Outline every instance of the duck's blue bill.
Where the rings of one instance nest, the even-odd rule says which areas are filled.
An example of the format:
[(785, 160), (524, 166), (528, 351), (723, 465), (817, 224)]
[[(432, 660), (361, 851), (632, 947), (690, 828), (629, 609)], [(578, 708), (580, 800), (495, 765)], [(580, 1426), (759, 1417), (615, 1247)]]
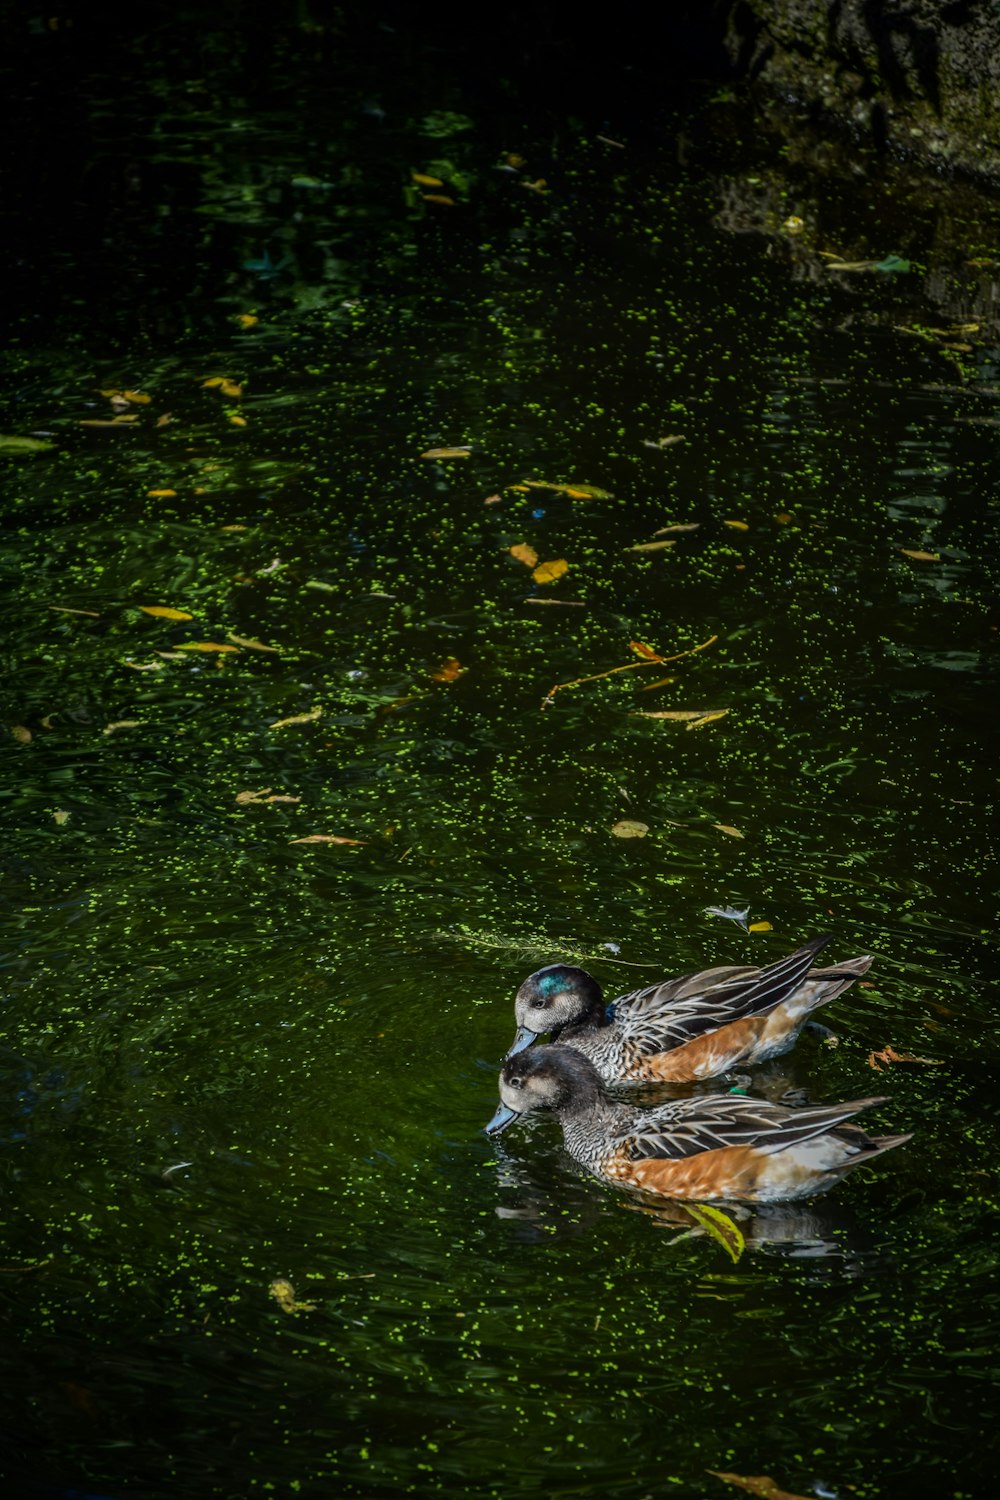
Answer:
[(493, 1135), (499, 1133), (503, 1130), (518, 1117), (518, 1112), (511, 1109), (501, 1102), (498, 1106), (494, 1116), (484, 1129), (485, 1133)]
[(514, 1041), (505, 1056), (504, 1061), (524, 1050), (536, 1040), (540, 1034), (522, 1026), (517, 1031)]

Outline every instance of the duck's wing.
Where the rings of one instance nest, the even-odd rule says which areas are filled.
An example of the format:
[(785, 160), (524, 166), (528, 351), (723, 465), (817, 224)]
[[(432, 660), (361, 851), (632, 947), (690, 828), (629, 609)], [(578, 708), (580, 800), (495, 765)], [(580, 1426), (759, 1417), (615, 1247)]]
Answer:
[(683, 1159), (705, 1152), (747, 1147), (769, 1154), (793, 1147), (842, 1125), (858, 1113), (885, 1101), (883, 1096), (845, 1102), (841, 1104), (792, 1109), (741, 1096), (723, 1095), (692, 1098), (663, 1105), (637, 1118), (615, 1144), (632, 1159)]
[(643, 1052), (666, 1051), (736, 1020), (768, 1013), (801, 986), (820, 950), (830, 941), (827, 935), (811, 940), (787, 957), (765, 967), (722, 967), (687, 975), (618, 997), (609, 1005), (609, 1016)]

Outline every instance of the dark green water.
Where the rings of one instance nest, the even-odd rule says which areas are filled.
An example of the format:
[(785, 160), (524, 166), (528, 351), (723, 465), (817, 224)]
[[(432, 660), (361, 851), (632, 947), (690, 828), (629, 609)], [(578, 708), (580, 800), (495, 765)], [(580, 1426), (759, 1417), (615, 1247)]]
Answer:
[[(181, 22), (49, 32), (19, 11), (9, 29), (6, 236), (15, 319), (3, 353), (2, 432), (53, 446), (4, 454), (4, 838), (0, 1171), (3, 1410), (0, 1470), (17, 1496), (603, 1495), (620, 1500), (738, 1494), (706, 1471), (764, 1474), (801, 1495), (967, 1499), (994, 1493), (988, 1405), (996, 1361), (995, 697), (998, 449), (993, 291), (996, 207), (981, 197), (954, 257), (935, 259), (937, 207), (875, 161), (863, 186), (766, 156), (711, 84), (676, 85), (662, 108), (620, 86), (606, 109), (571, 57), (511, 62), (393, 16), (394, 31), (324, 11), (315, 25)], [(913, 1144), (807, 1205), (747, 1213), (741, 1261), (664, 1215), (643, 1215), (573, 1167), (550, 1119), (485, 1139), (517, 984), (536, 965), (568, 954), (591, 964), (611, 993), (715, 962), (765, 962), (824, 930), (834, 958), (873, 951), (871, 979), (830, 1009), (836, 1050), (808, 1039), (753, 1086), (832, 1099), (882, 1091), (881, 1128), (916, 1132)], [(669, 657), (716, 638), (696, 655), (546, 694), (551, 687), (632, 661), (635, 639)], [(911, 259), (911, 272), (830, 273), (819, 251)], [(510, 547), (569, 563), (558, 582), (538, 585)], [(867, 1055), (886, 1046), (937, 1061), (872, 1072)], [(731, 903), (772, 929), (748, 935), (704, 909)], [(728, 710), (696, 731), (641, 711)], [(283, 1277), (313, 1310), (283, 1311), (269, 1289)], [(450, 205), (424, 201), (412, 172), (442, 178)], [(590, 499), (520, 485), (525, 479), (599, 487)], [(140, 393), (117, 431), (107, 389)], [(470, 444), (467, 459), (422, 460), (426, 449)], [(630, 551), (680, 522), (670, 549)], [(619, 819), (645, 822), (645, 839), (614, 838)], [(914, 336), (949, 319), (976, 333)], [(298, 800), (237, 802), (249, 790)]]

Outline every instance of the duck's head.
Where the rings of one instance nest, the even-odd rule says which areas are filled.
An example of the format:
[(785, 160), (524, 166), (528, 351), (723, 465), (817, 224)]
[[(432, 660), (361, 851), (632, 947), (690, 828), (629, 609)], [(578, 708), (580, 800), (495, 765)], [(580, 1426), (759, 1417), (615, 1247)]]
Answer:
[(582, 1024), (603, 1025), (605, 1021), (605, 1009), (600, 984), (585, 970), (571, 965), (555, 964), (536, 971), (520, 987), (515, 998), (515, 1018), (518, 1029), (513, 1043), (505, 1057), (509, 1059), (529, 1046), (542, 1034), (549, 1033), (555, 1041), (564, 1029)]
[(585, 1105), (601, 1088), (599, 1076), (590, 1060), (572, 1048), (546, 1045), (506, 1059), (500, 1074), (499, 1083), (501, 1101), (494, 1116), (484, 1130), (491, 1135), (501, 1132), (520, 1115), (539, 1109), (563, 1110), (570, 1106)]

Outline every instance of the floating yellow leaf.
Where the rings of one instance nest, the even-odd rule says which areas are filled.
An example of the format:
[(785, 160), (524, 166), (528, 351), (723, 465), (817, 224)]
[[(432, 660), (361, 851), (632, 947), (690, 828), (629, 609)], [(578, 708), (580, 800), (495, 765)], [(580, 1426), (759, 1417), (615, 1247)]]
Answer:
[(440, 187), (444, 186), (444, 182), (440, 179), (436, 177), (421, 173), (413, 172), (412, 175), (413, 181), (422, 186), (429, 187)]
[(81, 419), (78, 424), (84, 426), (92, 428), (121, 428), (138, 421), (138, 415), (133, 413), (117, 416), (111, 419)]
[(127, 390), (122, 393), (124, 399), (133, 404), (145, 405), (150, 403), (152, 398), (148, 394)]
[(31, 743), (33, 737), (31, 731), (25, 726), (19, 724), (12, 726), (10, 733), (16, 741), (23, 744)]
[(432, 448), (419, 455), (423, 459), (450, 459), (469, 458), (471, 451), (471, 445), (463, 446)]
[(339, 836), (323, 834), (314, 834), (293, 839), (288, 842), (292, 844), (307, 844), (326, 843), (338, 845), (351, 845), (360, 846), (367, 845), (368, 841)]
[(315, 721), (322, 715), (323, 709), (319, 707), (305, 714), (297, 715), (271, 722), (268, 727), (275, 728), (303, 724)]
[(636, 820), (624, 819), (617, 822), (611, 827), (610, 831), (614, 836), (627, 839), (645, 837), (649, 831), (649, 827), (645, 823)]
[(517, 544), (509, 548), (510, 554), (530, 568), (534, 568), (538, 562), (538, 555), (530, 545), (526, 544)]
[(445, 206), (455, 206), (455, 200), (451, 197), (447, 195), (435, 193), (422, 193), (421, 196), (424, 201), (430, 202)]
[(246, 418), (236, 413), (230, 412), (228, 418), (230, 424), (240, 427), (246, 427), (248, 424)]
[(202, 382), (202, 389), (221, 387), (224, 383), (225, 377), (218, 376), (208, 378)]
[(146, 498), (159, 498), (176, 497), (178, 492), (175, 489), (166, 488), (162, 489), (152, 489), (146, 492)]
[(514, 152), (510, 152), (505, 155), (504, 160), (508, 166), (518, 170), (525, 166), (526, 162), (522, 156)]
[(687, 723), (686, 728), (689, 730), (696, 729), (719, 720), (727, 715), (730, 710), (726, 709), (725, 710), (713, 711), (705, 714)]
[(164, 606), (136, 606), (143, 612), (155, 617), (179, 621), (191, 620), (193, 616), (187, 612)]
[(749, 932), (764, 932), (773, 930), (773, 924), (767, 921), (760, 921), (749, 924), (748, 929)]
[(457, 658), (447, 657), (438, 669), (431, 674), (433, 680), (444, 682), (454, 681), (468, 669), (461, 666)]
[(236, 322), (239, 322), (244, 329), (248, 329), (256, 325), (260, 321), (257, 315), (243, 313), (235, 315)]
[(735, 1264), (739, 1260), (745, 1248), (745, 1240), (744, 1235), (732, 1218), (723, 1211), (712, 1206), (703, 1204), (684, 1204), (685, 1210), (705, 1232), (723, 1246)]
[(718, 830), (734, 838), (742, 839), (746, 836), (738, 829), (731, 825), (724, 825), (720, 823), (713, 823), (712, 826)]
[(790, 524), (793, 519), (792, 514), (785, 512), (774, 513), (773, 518), (776, 524), (784, 526)]
[(632, 639), (629, 644), (631, 650), (646, 661), (657, 663), (661, 661), (661, 656), (654, 650), (643, 643)]
[(294, 804), (300, 803), (301, 797), (283, 794), (273, 794), (270, 786), (256, 791), (248, 790), (240, 792), (235, 795), (235, 800), (238, 805), (279, 803)]
[(578, 600), (564, 600), (550, 597), (528, 596), (521, 602), (534, 606), (577, 607), (586, 608), (586, 602)]
[(750, 529), (748, 524), (740, 520), (728, 519), (723, 522), (724, 524), (735, 530), (745, 532)]
[(702, 710), (691, 711), (675, 710), (653, 711), (643, 711), (637, 710), (632, 712), (632, 716), (638, 716), (679, 721), (697, 721), (703, 719), (708, 711)]
[(60, 606), (47, 606), (48, 609), (53, 611), (95, 618), (100, 618), (100, 614), (97, 612)]
[(237, 653), (238, 649), (235, 645), (210, 641), (180, 643), (177, 647), (178, 651), (213, 653)]
[(765, 1500), (807, 1500), (802, 1495), (781, 1489), (770, 1476), (742, 1476), (732, 1473), (709, 1470), (706, 1471), (728, 1484), (740, 1487)]
[(56, 809), (53, 813), (53, 821), (59, 826), (64, 826), (71, 816), (70, 812), (62, 809)]
[(230, 632), (227, 636), (227, 640), (232, 642), (238, 647), (270, 653), (279, 654), (278, 648), (266, 644), (255, 638), (244, 638)]
[(541, 178), (531, 182), (523, 181), (520, 185), (541, 195), (545, 195), (550, 192), (545, 179)]
[(541, 563), (533, 569), (532, 575), (536, 583), (545, 584), (555, 581), (568, 571), (569, 565), (565, 559), (556, 559)]
[(658, 529), (654, 534), (657, 537), (665, 535), (669, 533), (686, 533), (700, 528), (700, 523), (674, 523)]
[(123, 720), (109, 723), (104, 727), (103, 732), (106, 735), (110, 735), (126, 729), (141, 727), (142, 721), (132, 720)]
[(666, 549), (674, 547), (677, 544), (672, 540), (657, 540), (641, 544), (635, 544), (625, 550), (632, 552), (648, 552)]
[(940, 554), (927, 552), (918, 550), (912, 550), (904, 548), (899, 548), (900, 552), (905, 556), (918, 561), (935, 562), (941, 560)]

